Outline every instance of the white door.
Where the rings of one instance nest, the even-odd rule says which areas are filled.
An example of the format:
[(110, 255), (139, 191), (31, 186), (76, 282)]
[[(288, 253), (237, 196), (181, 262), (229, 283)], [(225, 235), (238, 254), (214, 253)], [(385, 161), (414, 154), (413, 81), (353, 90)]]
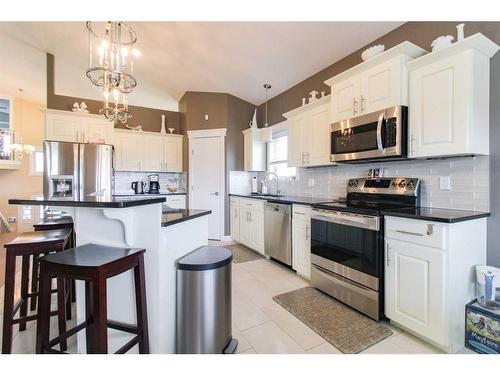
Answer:
[(311, 111), (308, 123), (308, 129), (305, 130), (308, 132), (309, 137), (305, 137), (308, 142), (308, 147), (307, 164), (313, 166), (330, 164), (330, 116), (329, 105), (326, 105), (316, 108)]
[(310, 255), (310, 222), (305, 220), (298, 219), (294, 219), (292, 223), (292, 241), (294, 260), (294, 264), (293, 268), (297, 271), (297, 273), (309, 279), (310, 279), (310, 270), (311, 266)]
[(331, 104), (332, 104), (332, 121), (338, 121), (360, 115), (360, 105), (359, 101), (360, 91), (360, 76), (357, 75), (332, 86)]
[(445, 322), (445, 314), (446, 296), (444, 290), (445, 285), (446, 269), (445, 253), (440, 250), (391, 239), (386, 241), (385, 294), (385, 313), (388, 318), (442, 345), (447, 345)]
[(195, 209), (210, 209), (212, 212), (209, 222), (209, 239), (220, 240), (224, 229), (224, 212), (223, 208), (224, 194), (224, 138), (217, 136), (213, 137), (193, 138), (190, 136), (189, 142), (190, 152), (189, 173), (190, 195), (189, 207)]
[(240, 209), (238, 204), (234, 203), (230, 203), (230, 231), (232, 240), (238, 242), (240, 241)]
[(402, 64), (399, 57), (378, 65), (366, 71), (361, 74), (360, 114), (364, 114), (373, 112), (387, 108), (399, 104), (407, 104), (402, 101), (401, 95), (402, 89), (401, 75)]
[(264, 255), (265, 251), (264, 236), (264, 213), (259, 211), (250, 210), (250, 232), (252, 248)]

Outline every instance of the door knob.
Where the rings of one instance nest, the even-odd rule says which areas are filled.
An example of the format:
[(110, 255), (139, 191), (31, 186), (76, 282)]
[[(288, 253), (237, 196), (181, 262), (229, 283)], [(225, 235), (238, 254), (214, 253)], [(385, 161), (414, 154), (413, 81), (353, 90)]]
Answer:
[(219, 195), (219, 192), (214, 192), (209, 194), (217, 196)]

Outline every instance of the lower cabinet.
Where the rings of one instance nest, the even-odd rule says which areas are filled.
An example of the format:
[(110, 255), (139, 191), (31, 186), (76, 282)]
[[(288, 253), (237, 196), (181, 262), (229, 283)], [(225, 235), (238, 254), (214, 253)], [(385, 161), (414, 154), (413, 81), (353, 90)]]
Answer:
[(464, 306), (475, 297), (474, 286), (474, 267), (478, 264), (486, 264), (486, 229), (487, 223), (485, 218), (455, 223), (446, 223), (385, 216), (385, 315), (393, 322), (447, 352), (457, 352), (463, 347), (465, 330), (464, 321)]
[(292, 268), (300, 275), (310, 280), (311, 272), (311, 258), (310, 254), (311, 240), (310, 208), (306, 207), (302, 210), (294, 205), (292, 217)]
[(231, 196), (230, 201), (230, 235), (233, 241), (238, 242), (240, 241), (240, 216), (239, 199)]
[(231, 231), (231, 235), (235, 241), (239, 242), (256, 251), (263, 255), (265, 254), (264, 249), (264, 201), (256, 199), (248, 199), (231, 197), (231, 215), (230, 219)]

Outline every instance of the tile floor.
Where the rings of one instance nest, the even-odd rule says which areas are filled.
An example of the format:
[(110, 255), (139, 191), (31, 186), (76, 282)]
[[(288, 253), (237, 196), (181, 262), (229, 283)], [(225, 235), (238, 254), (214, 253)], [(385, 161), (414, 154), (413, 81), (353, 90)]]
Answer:
[[(300, 353), (321, 354), (341, 354), (341, 352), (271, 299), (273, 296), (309, 285), (307, 281), (298, 276), (293, 272), (272, 261), (263, 259), (233, 265), (233, 335), (239, 342), (237, 353), (246, 354), (296, 354)], [(422, 354), (441, 353), (441, 351), (413, 336), (385, 322), (392, 329), (393, 335), (362, 352), (368, 354)], [(15, 328), (13, 348), (13, 353), (33, 353), (36, 327), (35, 322), (30, 322), (26, 331), (20, 333)], [(3, 287), (0, 287), (0, 313), (3, 309)], [(75, 351), (75, 341), (68, 343), (70, 353)], [(56, 332), (56, 322), (54, 318), (52, 332)], [(70, 322), (69, 327), (73, 326), (74, 322)]]

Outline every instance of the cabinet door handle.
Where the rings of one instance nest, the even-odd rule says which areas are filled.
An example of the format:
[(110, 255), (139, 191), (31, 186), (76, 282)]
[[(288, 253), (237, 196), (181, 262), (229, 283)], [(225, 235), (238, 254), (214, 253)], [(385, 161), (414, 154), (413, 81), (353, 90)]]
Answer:
[(414, 143), (415, 139), (413, 134), (411, 134), (410, 139), (410, 155), (414, 155)]
[(363, 113), (364, 113), (366, 109), (364, 103), (365, 105), (366, 99), (362, 94), (361, 96), (361, 105), (360, 112)]
[(79, 133), (80, 132), (76, 131), (76, 141), (79, 142)]
[(307, 164), (310, 164), (310, 154), (311, 153), (307, 152)]
[(389, 267), (389, 261), (390, 263), (389, 254), (389, 247), (390, 249), (388, 242), (386, 245), (386, 250), (385, 254), (386, 260), (386, 266)]
[(309, 240), (310, 238), (310, 231), (309, 226), (306, 226), (306, 240)]
[(424, 235), (420, 233), (407, 231), (403, 230), (396, 230), (396, 232), (403, 234), (418, 236), (423, 237)]
[(358, 103), (355, 97), (353, 99), (353, 115), (356, 115), (358, 112), (357, 107), (357, 103)]
[(250, 211), (249, 214), (250, 222), (252, 222), (252, 214)]

